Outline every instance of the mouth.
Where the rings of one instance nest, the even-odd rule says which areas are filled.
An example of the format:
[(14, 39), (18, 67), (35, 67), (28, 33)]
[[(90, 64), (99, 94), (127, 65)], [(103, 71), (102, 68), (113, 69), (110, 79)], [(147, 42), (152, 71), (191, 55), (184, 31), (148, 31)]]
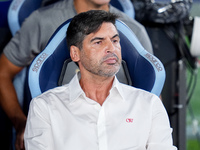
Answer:
[(105, 57), (104, 58), (104, 62), (110, 65), (114, 65), (114, 64), (118, 63), (119, 59), (115, 54), (110, 54)]
[(109, 57), (111, 58), (107, 58), (104, 62), (111, 65), (117, 63), (118, 61), (118, 59), (114, 57)]

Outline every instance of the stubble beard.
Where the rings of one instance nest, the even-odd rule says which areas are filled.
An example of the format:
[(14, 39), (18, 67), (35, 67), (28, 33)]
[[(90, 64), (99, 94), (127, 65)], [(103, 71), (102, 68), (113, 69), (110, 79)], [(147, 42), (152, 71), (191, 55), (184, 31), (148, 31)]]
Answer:
[[(114, 54), (109, 54), (103, 58), (98, 62), (95, 62), (92, 60), (86, 60), (87, 58), (83, 58), (83, 59), (87, 61), (83, 61), (82, 63), (83, 67), (88, 71), (93, 74), (104, 77), (111, 77), (115, 75), (116, 75), (120, 68), (121, 64), (121, 60)], [(110, 57), (115, 57), (117, 59), (116, 63), (112, 64), (108, 64), (104, 61)]]

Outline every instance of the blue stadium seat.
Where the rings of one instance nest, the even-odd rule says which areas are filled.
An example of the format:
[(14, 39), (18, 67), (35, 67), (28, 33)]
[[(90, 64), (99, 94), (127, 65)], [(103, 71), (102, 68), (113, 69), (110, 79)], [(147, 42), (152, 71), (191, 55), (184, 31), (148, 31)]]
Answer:
[[(135, 87), (140, 88), (153, 93), (159, 96), (161, 93), (164, 84), (165, 78), (165, 70), (161, 62), (156, 57), (149, 53), (145, 50), (137, 39), (133, 32), (121, 21), (117, 20), (116, 24), (120, 37), (120, 41), (122, 49), (122, 58), (125, 63), (122, 71), (125, 75), (128, 81), (127, 83)], [(70, 20), (68, 20), (59, 27), (56, 31), (52, 37), (44, 50), (35, 58), (30, 67), (29, 70), (28, 80), (31, 96), (33, 98), (44, 92), (49, 89), (59, 86), (60, 78), (63, 73), (63, 68), (64, 68), (67, 77), (69, 72), (75, 74), (77, 68), (75, 66), (74, 71), (68, 71), (67, 66), (64, 67), (63, 66), (66, 61), (70, 62), (70, 56), (68, 51), (65, 37), (66, 37), (66, 31), (68, 27)]]

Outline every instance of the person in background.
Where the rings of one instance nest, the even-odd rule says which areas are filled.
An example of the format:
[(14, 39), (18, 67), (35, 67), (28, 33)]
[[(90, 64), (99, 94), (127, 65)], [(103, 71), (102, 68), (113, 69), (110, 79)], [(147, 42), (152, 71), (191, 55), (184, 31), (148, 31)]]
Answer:
[(29, 65), (32, 61), (45, 47), (49, 39), (57, 28), (66, 20), (73, 17), (77, 14), (93, 9), (98, 10), (103, 10), (118, 14), (120, 16), (119, 19), (126, 23), (130, 27), (146, 50), (150, 51), (152, 54), (152, 47), (148, 36), (145, 29), (141, 24), (129, 17), (125, 14), (117, 9), (109, 5), (110, 0), (63, 0), (48, 6), (35, 11), (26, 19), (21, 28), (11, 40), (4, 49), (0, 59), (0, 105), (7, 115), (11, 121), (13, 125), (16, 130), (17, 135), (15, 144), (16, 150), (23, 149), (23, 138), (26, 121), (26, 115), (22, 110), (18, 101), (15, 89), (13, 85), (13, 80), (16, 75), (25, 67)]
[(146, 91), (123, 84), (119, 82), (115, 75), (119, 70), (122, 59), (121, 54), (120, 37), (115, 25), (117, 15), (101, 10), (91, 10), (75, 16), (70, 23), (67, 32), (67, 44), (70, 51), (71, 59), (78, 64), (80, 70), (69, 83), (55, 88), (45, 92), (32, 100), (30, 106), (24, 137), (25, 137), (25, 148), (28, 150), (32, 149), (43, 150), (62, 150), (66, 149), (81, 150), (95, 150), (99, 149), (106, 150), (120, 150), (124, 149), (141, 150), (176, 150), (172, 143), (172, 130), (170, 127), (167, 113), (160, 99), (155, 95)]

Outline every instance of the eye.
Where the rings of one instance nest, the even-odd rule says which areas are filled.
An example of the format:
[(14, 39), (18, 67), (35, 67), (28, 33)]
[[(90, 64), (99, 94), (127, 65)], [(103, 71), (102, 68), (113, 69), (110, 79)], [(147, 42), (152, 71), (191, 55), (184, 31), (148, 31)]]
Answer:
[(103, 41), (98, 41), (94, 43), (98, 45), (101, 44), (102, 42)]
[(119, 41), (117, 40), (113, 40), (113, 43), (117, 43)]
[(118, 44), (119, 43), (119, 39), (113, 39), (112, 41), (113, 43)]

